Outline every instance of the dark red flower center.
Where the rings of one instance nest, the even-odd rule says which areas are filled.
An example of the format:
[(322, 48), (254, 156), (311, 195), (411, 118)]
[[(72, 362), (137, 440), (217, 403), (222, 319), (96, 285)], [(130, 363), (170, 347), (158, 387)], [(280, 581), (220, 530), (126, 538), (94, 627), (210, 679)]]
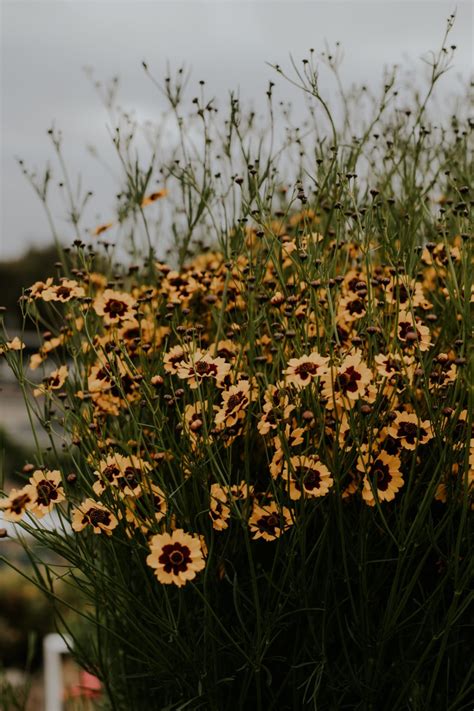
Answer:
[[(414, 444), (416, 440), (418, 431), (418, 426), (416, 423), (408, 422), (400, 422), (398, 427), (397, 436), (405, 439), (409, 444)], [(426, 436), (426, 431), (422, 428), (420, 428), (420, 440), (425, 434)]]
[(82, 521), (83, 525), (89, 523), (94, 527), (98, 527), (100, 525), (109, 526), (111, 519), (110, 513), (102, 509), (96, 508), (90, 508), (85, 515)]
[(29, 495), (25, 493), (13, 499), (11, 503), (10, 508), (12, 512), (18, 515), (22, 513), (26, 506), (30, 501)]
[(313, 376), (316, 375), (318, 368), (317, 364), (310, 361), (307, 361), (297, 366), (295, 370), (295, 374), (299, 375), (302, 380), (304, 380)]
[(106, 478), (110, 483), (115, 478), (120, 476), (120, 472), (119, 468), (115, 465), (108, 465), (104, 470), (102, 473), (105, 479)]
[(128, 305), (124, 302), (114, 298), (108, 300), (104, 308), (105, 312), (114, 317), (116, 316), (121, 317), (125, 314), (128, 309)]
[(72, 291), (73, 290), (69, 287), (62, 285), (57, 289), (56, 294), (59, 297), (65, 299), (69, 298), (70, 295)]
[(185, 545), (177, 542), (173, 544), (167, 544), (163, 546), (161, 555), (159, 557), (159, 563), (162, 564), (166, 573), (172, 573), (176, 576), (180, 572), (186, 571), (191, 560), (191, 550)]
[(382, 461), (378, 459), (373, 464), (371, 470), (372, 475), (375, 477), (375, 481), (377, 489), (381, 491), (386, 491), (392, 478), (389, 468), (388, 464), (386, 464)]
[[(319, 489), (321, 482), (321, 476), (319, 471), (315, 470), (308, 470), (302, 478), (302, 484), (306, 490), (311, 491), (316, 488)], [(300, 481), (296, 481), (296, 488), (301, 491), (301, 486)]]
[(264, 516), (257, 520), (257, 526), (261, 532), (264, 532), (274, 536), (276, 533), (276, 529), (280, 527), (280, 522), (279, 518), (277, 514), (273, 513)]
[(48, 480), (42, 480), (36, 485), (37, 491), (37, 503), (43, 506), (48, 506), (50, 502), (56, 500), (58, 497), (58, 492), (53, 483)]
[(337, 376), (335, 382), (334, 386), (336, 391), (340, 391), (344, 394), (348, 392), (357, 392), (358, 388), (358, 381), (361, 380), (361, 374), (353, 367), (355, 366), (351, 366), (342, 373)]
[(228, 399), (226, 409), (226, 413), (229, 414), (235, 409), (236, 409), (241, 405), (246, 403), (247, 399), (243, 391), (238, 393), (234, 394)]
[(196, 362), (194, 367), (197, 374), (201, 376), (212, 374), (213, 375), (217, 375), (217, 366), (213, 363), (209, 363), (203, 360)]
[(355, 313), (360, 314), (364, 312), (365, 312), (365, 305), (363, 301), (359, 299), (356, 299), (351, 301), (347, 303), (347, 308), (350, 314), (354, 314)]

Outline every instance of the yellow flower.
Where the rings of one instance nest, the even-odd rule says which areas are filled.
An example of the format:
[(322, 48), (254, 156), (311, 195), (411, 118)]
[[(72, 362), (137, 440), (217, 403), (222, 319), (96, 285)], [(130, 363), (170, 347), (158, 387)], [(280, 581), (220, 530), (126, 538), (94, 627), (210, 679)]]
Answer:
[(52, 390), (60, 389), (63, 385), (68, 375), (68, 367), (64, 365), (57, 369), (58, 370), (53, 371), (44, 379), (42, 384), (37, 388), (33, 390), (33, 395), (37, 397), (43, 394)]
[(170, 351), (165, 354), (163, 360), (163, 365), (165, 372), (171, 374), (175, 374), (178, 372), (178, 368), (181, 363), (185, 358), (185, 352), (181, 346), (178, 345), (171, 348)]
[(41, 297), (43, 292), (47, 289), (51, 287), (53, 283), (53, 278), (49, 277), (45, 282), (40, 281), (36, 282), (31, 286), (29, 290), (29, 294), (30, 298), (36, 299)]
[(421, 351), (425, 351), (429, 349), (431, 345), (429, 328), (423, 325), (418, 319), (414, 319), (410, 312), (400, 311), (398, 319), (398, 323), (397, 336), (402, 345), (406, 347), (417, 347)]
[(329, 359), (321, 356), (315, 351), (309, 355), (305, 355), (299, 358), (293, 358), (289, 360), (287, 369), (283, 371), (286, 376), (286, 383), (295, 385), (298, 388), (303, 388), (312, 382), (316, 377), (320, 376), (326, 371), (327, 365)]
[(369, 506), (375, 506), (375, 501), (373, 489), (377, 492), (378, 501), (390, 501), (394, 499), (396, 494), (402, 487), (404, 483), (400, 468), (401, 464), (399, 458), (382, 451), (381, 453), (373, 457), (368, 462), (366, 458), (359, 460), (358, 465), (358, 469), (365, 472), (363, 483), (362, 497)]
[(167, 196), (168, 192), (165, 188), (160, 190), (152, 193), (143, 199), (140, 206), (144, 207), (149, 205), (166, 196)]
[(289, 495), (292, 500), (296, 500), (300, 498), (303, 492), (308, 497), (321, 497), (326, 495), (333, 484), (333, 480), (329, 471), (325, 465), (314, 456), (297, 456), (291, 457), (289, 463), (285, 463), (283, 471), (283, 475), (289, 484)]
[(62, 484), (60, 471), (56, 470), (36, 470), (29, 480), (30, 484), (25, 487), (25, 491), (29, 494), (31, 500), (27, 508), (40, 518), (51, 511), (55, 505), (65, 500), (64, 490)]
[(250, 394), (250, 384), (248, 380), (240, 380), (237, 384), (230, 386), (227, 390), (222, 393), (222, 398), (223, 402), (220, 408), (216, 408), (216, 412), (215, 421), (216, 425), (224, 425), (227, 427), (233, 427), (237, 422), (245, 417), (245, 411), (249, 404)]
[(366, 388), (372, 380), (372, 372), (362, 360), (361, 354), (357, 350), (354, 354), (347, 356), (339, 368), (333, 368), (327, 375), (323, 376), (323, 397), (327, 399), (327, 408), (333, 408), (335, 404), (347, 404), (348, 401), (355, 401), (364, 395)]
[(0, 501), (0, 509), (3, 513), (3, 517), (6, 521), (17, 522), (21, 520), (31, 502), (31, 497), (27, 485), (20, 490), (12, 489), (8, 497)]
[(94, 309), (98, 315), (103, 317), (104, 323), (108, 325), (113, 325), (123, 321), (127, 321), (134, 318), (136, 310), (136, 301), (129, 293), (115, 291), (111, 289), (106, 289), (101, 295), (96, 298), (93, 304)]
[(74, 531), (79, 532), (90, 525), (96, 534), (104, 533), (110, 536), (113, 530), (118, 524), (117, 518), (103, 505), (89, 498), (83, 502), (74, 510), (71, 524)]
[(430, 421), (426, 420), (420, 422), (418, 416), (414, 413), (398, 412), (395, 419), (387, 430), (389, 435), (399, 440), (402, 446), (409, 450), (414, 450), (416, 446), (424, 444), (432, 438)]
[(76, 298), (80, 298), (85, 296), (84, 288), (78, 285), (77, 281), (65, 279), (61, 279), (61, 285), (55, 286), (52, 285), (42, 291), (41, 297), (45, 301), (58, 301), (64, 303)]
[(232, 367), (221, 357), (214, 358), (208, 353), (198, 349), (190, 354), (188, 360), (184, 360), (179, 363), (177, 369), (177, 373), (178, 377), (187, 381), (191, 389), (196, 389), (206, 379), (214, 379), (220, 385)]
[(198, 536), (194, 536), (185, 532), (181, 529), (175, 529), (171, 534), (165, 533), (152, 536), (150, 543), (150, 553), (147, 557), (146, 561), (149, 566), (154, 569), (154, 574), (162, 584), (174, 584), (179, 587), (183, 586), (190, 580), (194, 579), (197, 573), (204, 569), (205, 565), (201, 542)]
[(91, 231), (92, 236), (98, 236), (112, 227), (114, 223), (110, 222), (111, 223), (107, 223), (100, 225)]
[(215, 483), (211, 485), (210, 496), (210, 507), (209, 514), (211, 518), (213, 527), (216, 530), (223, 530), (228, 528), (228, 520), (230, 516), (230, 509), (226, 492), (220, 485)]
[(292, 524), (291, 514), (288, 508), (284, 507), (279, 509), (273, 500), (270, 504), (263, 506), (255, 503), (253, 507), (252, 514), (249, 520), (249, 526), (254, 539), (262, 538), (267, 541), (272, 541), (282, 535)]
[(10, 350), (18, 351), (23, 349), (26, 347), (24, 343), (18, 337), (14, 337), (11, 341), (6, 342), (0, 346), (0, 353)]

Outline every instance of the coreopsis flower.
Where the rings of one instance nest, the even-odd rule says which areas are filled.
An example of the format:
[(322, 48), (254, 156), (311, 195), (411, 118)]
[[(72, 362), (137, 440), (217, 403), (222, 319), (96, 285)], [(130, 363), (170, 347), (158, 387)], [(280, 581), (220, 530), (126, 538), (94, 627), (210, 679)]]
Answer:
[(237, 422), (245, 417), (245, 412), (249, 404), (250, 398), (250, 382), (247, 380), (241, 380), (236, 384), (231, 386), (222, 392), (222, 405), (216, 408), (215, 425), (224, 425), (227, 427), (231, 427), (235, 426)]
[(97, 478), (93, 485), (93, 489), (96, 495), (100, 496), (108, 486), (118, 486), (118, 481), (122, 476), (129, 462), (128, 458), (118, 453), (114, 453), (107, 456), (104, 460), (100, 461), (98, 468), (94, 473)]
[(293, 358), (289, 360), (286, 370), (283, 371), (286, 377), (287, 384), (295, 385), (298, 388), (302, 388), (310, 384), (315, 378), (320, 376), (326, 372), (327, 366), (329, 359), (321, 356), (315, 351), (308, 355), (305, 355), (299, 358)]
[(414, 279), (410, 279), (399, 275), (391, 278), (389, 283), (384, 287), (385, 298), (388, 304), (397, 304), (399, 308), (406, 309), (419, 307), (424, 301), (424, 297), (422, 285)]
[(161, 488), (155, 484), (148, 483), (136, 497), (125, 497), (124, 501), (126, 508), (125, 517), (126, 521), (144, 533), (147, 533), (151, 525), (158, 523), (165, 517), (167, 510), (167, 502), (165, 494)]
[(224, 358), (228, 362), (234, 363), (238, 352), (238, 345), (234, 342), (228, 339), (217, 342), (215, 349), (215, 354), (220, 357)]
[(415, 413), (401, 412), (397, 412), (396, 417), (387, 430), (389, 435), (398, 440), (405, 449), (411, 450), (415, 450), (417, 446), (425, 443), (432, 439), (431, 424), (429, 420), (421, 421)]
[(98, 226), (92, 230), (91, 229), (91, 234), (94, 236), (98, 236), (102, 234), (104, 232), (108, 230), (112, 227), (114, 223), (110, 222)]
[(169, 533), (158, 534), (151, 537), (150, 542), (150, 553), (147, 557), (146, 561), (149, 566), (154, 569), (154, 574), (162, 584), (174, 584), (179, 587), (183, 586), (189, 581), (194, 579), (197, 573), (204, 569), (205, 565), (201, 542), (198, 536), (191, 535), (180, 529), (176, 529)]
[(300, 499), (303, 493), (308, 497), (321, 497), (326, 495), (333, 484), (333, 480), (327, 467), (314, 455), (308, 456), (295, 456), (290, 458), (289, 462), (284, 463), (283, 475), (289, 485), (289, 495), (292, 500)]
[(152, 193), (143, 199), (141, 203), (141, 207), (147, 206), (166, 196), (167, 196), (168, 192), (165, 188)]
[(228, 520), (230, 517), (230, 509), (228, 501), (228, 497), (225, 489), (220, 484), (215, 483), (211, 485), (210, 494), (210, 508), (209, 513), (212, 523), (214, 529), (220, 531), (228, 528)]
[(48, 276), (46, 282), (40, 281), (35, 282), (29, 289), (29, 297), (32, 299), (42, 298), (41, 297), (44, 291), (52, 286), (53, 282), (53, 278)]
[(345, 488), (341, 491), (341, 498), (344, 500), (348, 499), (356, 493), (359, 487), (360, 481), (360, 476), (358, 473), (350, 472), (350, 481)]
[(33, 395), (37, 397), (50, 391), (60, 389), (64, 384), (68, 375), (68, 367), (64, 365), (53, 371), (45, 378), (43, 380), (41, 385), (33, 390)]
[(357, 351), (353, 354), (346, 357), (341, 365), (337, 368), (333, 368), (322, 378), (323, 382), (323, 386), (322, 395), (328, 400), (327, 407), (331, 408), (335, 404), (343, 404), (348, 401), (354, 401), (363, 396), (367, 387), (372, 379), (372, 372), (362, 360), (361, 353)]
[(19, 337), (15, 336), (11, 341), (8, 341), (0, 345), (0, 354), (7, 351), (17, 351), (22, 350), (26, 347)]
[(404, 483), (402, 474), (400, 470), (401, 465), (399, 457), (390, 455), (386, 452), (381, 452), (378, 454), (365, 460), (363, 459), (359, 460), (358, 469), (365, 472), (363, 483), (362, 496), (363, 500), (370, 506), (375, 506), (374, 488), (376, 490), (379, 501), (390, 501), (394, 499), (396, 494), (402, 487)]
[(61, 473), (57, 470), (36, 470), (29, 480), (30, 483), (24, 488), (31, 498), (27, 508), (39, 518), (52, 511), (53, 507), (65, 499), (64, 491), (61, 479)]
[(378, 374), (390, 380), (394, 380), (398, 382), (399, 379), (405, 377), (411, 381), (414, 371), (414, 361), (412, 356), (402, 356), (397, 353), (382, 354), (381, 353), (375, 356), (376, 370)]
[(243, 480), (238, 484), (230, 486), (230, 495), (233, 501), (245, 501), (249, 499), (253, 496), (254, 492), (254, 487)]
[(65, 303), (75, 298), (80, 298), (85, 296), (84, 288), (79, 285), (77, 281), (73, 280), (64, 279), (61, 280), (60, 285), (51, 285), (44, 289), (41, 295), (43, 300), (47, 302), (50, 301)]
[(283, 534), (292, 524), (291, 514), (288, 508), (284, 507), (280, 509), (274, 501), (264, 506), (254, 503), (251, 516), (249, 520), (249, 527), (254, 539), (262, 538), (266, 541), (270, 541), (274, 540)]
[(278, 439), (275, 443), (277, 447), (272, 457), (272, 459), (269, 465), (269, 470), (271, 475), (273, 479), (278, 479), (282, 473), (285, 459), (285, 453)]
[(338, 314), (338, 320), (344, 323), (353, 322), (365, 316), (366, 314), (367, 303), (363, 298), (355, 294), (356, 295), (349, 295), (341, 299), (339, 303)]
[(231, 367), (224, 359), (219, 357), (214, 358), (208, 353), (198, 349), (187, 356), (186, 360), (181, 361), (178, 365), (177, 372), (178, 377), (187, 381), (191, 389), (197, 389), (205, 379), (213, 379), (219, 386), (230, 371)]
[(90, 526), (93, 530), (95, 534), (99, 534), (104, 533), (110, 537), (114, 528), (118, 525), (118, 521), (114, 514), (110, 511), (102, 504), (92, 499), (88, 498), (79, 505), (73, 512), (71, 524), (73, 530), (79, 532)]
[(137, 302), (131, 295), (125, 292), (121, 292), (110, 289), (105, 289), (105, 291), (97, 297), (93, 303), (93, 308), (98, 315), (103, 317), (105, 325), (114, 325), (124, 321), (128, 321), (134, 318), (136, 311)]
[(429, 328), (423, 325), (418, 319), (414, 318), (410, 312), (400, 311), (398, 318), (397, 337), (403, 347), (412, 347), (416, 346), (421, 351), (425, 351), (429, 349), (431, 345), (430, 334)]
[(292, 411), (295, 409), (295, 405), (290, 402), (289, 393), (281, 382), (275, 385), (269, 385), (266, 389), (264, 397), (263, 413), (257, 426), (258, 431), (261, 435), (265, 435), (278, 429), (281, 422), (287, 420)]
[(122, 493), (127, 496), (137, 496), (141, 494), (143, 490), (143, 485), (146, 480), (146, 476), (152, 467), (150, 463), (145, 461), (139, 457), (132, 455), (127, 457), (122, 469), (121, 473), (117, 479), (116, 482)]
[(178, 345), (171, 348), (164, 356), (163, 361), (163, 366), (166, 373), (173, 374), (177, 374), (178, 371), (178, 367), (182, 361), (184, 361), (186, 355), (184, 349), (179, 345)]
[(270, 302), (272, 306), (280, 306), (285, 302), (285, 298), (283, 294), (279, 291), (278, 291), (271, 297)]
[(21, 520), (26, 512), (30, 503), (32, 501), (28, 486), (26, 486), (19, 490), (13, 489), (10, 492), (8, 497), (0, 501), (0, 509), (3, 513), (3, 517), (6, 521), (17, 522)]

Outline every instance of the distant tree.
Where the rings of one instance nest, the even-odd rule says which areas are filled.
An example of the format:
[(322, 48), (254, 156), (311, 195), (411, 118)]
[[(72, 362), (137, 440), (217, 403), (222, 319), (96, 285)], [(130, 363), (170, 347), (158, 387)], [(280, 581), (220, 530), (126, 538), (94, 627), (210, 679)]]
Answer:
[(7, 328), (16, 328), (20, 326), (22, 317), (18, 301), (24, 290), (39, 280), (43, 280), (55, 274), (54, 264), (58, 259), (58, 252), (56, 246), (51, 245), (42, 249), (32, 248), (21, 257), (15, 260), (0, 262), (0, 306), (6, 307), (5, 321)]

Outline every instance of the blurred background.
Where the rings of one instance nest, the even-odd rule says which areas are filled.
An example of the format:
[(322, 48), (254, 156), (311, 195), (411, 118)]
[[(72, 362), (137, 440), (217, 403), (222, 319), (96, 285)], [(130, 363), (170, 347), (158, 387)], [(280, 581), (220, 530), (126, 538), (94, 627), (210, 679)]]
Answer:
[[(428, 68), (420, 59), (440, 46), (447, 16), (456, 10), (457, 20), (449, 42), (457, 46), (454, 67), (442, 80), (438, 97), (440, 112), (444, 110), (443, 97), (457, 90), (473, 73), (473, 4), (464, 1), (398, 0), (312, 2), (257, 0), (250, 2), (155, 1), (71, 0), (46, 1), (4, 0), (0, 3), (1, 23), (1, 174), (0, 305), (7, 308), (6, 321), (10, 338), (19, 333), (21, 324), (17, 301), (25, 287), (52, 274), (56, 253), (44, 208), (18, 166), (18, 159), (40, 174), (49, 162), (54, 178), (57, 167), (48, 129), (54, 127), (62, 132), (64, 157), (75, 182), (79, 175), (84, 189), (94, 191), (86, 213), (87, 227), (93, 227), (113, 217), (115, 195), (120, 186), (121, 169), (110, 137), (114, 127), (94, 83), (118, 79), (117, 102), (141, 124), (156, 121), (164, 107), (164, 99), (142, 69), (145, 60), (153, 76), (160, 80), (183, 64), (192, 71), (189, 87), (197, 91), (201, 78), (218, 104), (227, 100), (230, 90), (238, 90), (241, 99), (252, 104), (257, 112), (265, 105), (268, 83), (276, 74), (266, 62), (288, 65), (290, 53), (298, 63), (312, 46), (318, 53), (340, 42), (345, 57), (340, 72), (344, 84), (381, 85), (384, 68), (398, 63), (413, 66), (421, 78)], [(0, 563), (0, 665), (9, 669), (10, 678), (27, 667), (29, 650), (33, 670), (40, 667), (39, 640), (54, 627), (52, 610), (32, 586)], [(17, 482), (16, 475), (33, 457), (33, 439), (22, 396), (4, 364), (0, 361), (0, 465), (6, 491)], [(60, 241), (67, 245), (73, 238), (72, 226), (64, 219), (64, 206), (57, 196), (51, 202)], [(12, 540), (0, 541), (1, 553), (25, 566), (19, 546)], [(291, 87), (278, 78), (274, 97), (294, 100)], [(38, 346), (34, 332), (24, 337), (29, 354)], [(37, 691), (29, 708), (41, 711), (41, 691)], [(326, 77), (323, 71), (320, 79), (324, 93)]]

